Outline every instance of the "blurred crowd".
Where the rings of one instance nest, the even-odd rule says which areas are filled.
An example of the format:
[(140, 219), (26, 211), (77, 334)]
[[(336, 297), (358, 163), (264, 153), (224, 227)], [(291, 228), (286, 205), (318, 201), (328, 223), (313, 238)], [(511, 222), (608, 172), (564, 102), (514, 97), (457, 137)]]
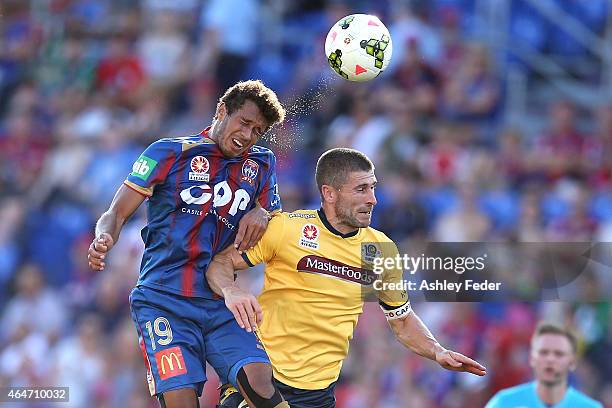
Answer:
[[(505, 121), (506, 66), (521, 63), (486, 46), (473, 0), (392, 1), (174, 0), (55, 0), (37, 1), (5, 0), (0, 7), (0, 367), (0, 385), (69, 385), (72, 407), (155, 407), (155, 401), (147, 397), (144, 367), (129, 312), (128, 295), (138, 276), (145, 213), (141, 209), (124, 229), (103, 274), (88, 270), (86, 255), (96, 221), (142, 150), (155, 139), (198, 133), (210, 123), (218, 95), (239, 79), (259, 78), (276, 91), (288, 110), (287, 122), (264, 140), (278, 156), (279, 189), (285, 210), (319, 206), (313, 172), (317, 157), (330, 146), (355, 147), (373, 158), (379, 179), (374, 224), (406, 249), (416, 241), (527, 242), (612, 242), (612, 102), (594, 107), (579, 106), (565, 98), (537, 107), (545, 125), (538, 128)], [(373, 304), (366, 306), (338, 387), (339, 408), (384, 407), (479, 407), (498, 389), (529, 380), (528, 339), (538, 318), (550, 318), (573, 326), (580, 334), (582, 360), (571, 382), (612, 408), (612, 309), (609, 303), (612, 281), (603, 277), (611, 264), (604, 257), (591, 263), (579, 292), (598, 303), (417, 303), (414, 308), (446, 345), (484, 361), (490, 375), (482, 379), (446, 372), (400, 348)], [(394, 54), (390, 68), (369, 84), (355, 84), (333, 77), (322, 48), (329, 27), (343, 16), (358, 12), (376, 13), (391, 30)], [(509, 34), (567, 62), (598, 61), (562, 31), (551, 27), (522, 1), (512, 1)], [(572, 2), (556, 1), (598, 33), (605, 31), (606, 1)], [(202, 407), (214, 407), (216, 378), (211, 371)], [(249, 273), (242, 283), (257, 288), (261, 274)], [(531, 82), (540, 79), (522, 65)]]

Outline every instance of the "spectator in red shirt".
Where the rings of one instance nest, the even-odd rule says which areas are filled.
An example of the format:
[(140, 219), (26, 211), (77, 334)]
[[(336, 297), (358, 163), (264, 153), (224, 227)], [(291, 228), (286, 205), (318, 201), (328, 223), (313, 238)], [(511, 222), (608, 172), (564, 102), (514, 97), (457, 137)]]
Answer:
[(407, 42), (406, 51), (400, 65), (394, 72), (394, 79), (406, 92), (410, 94), (413, 101), (413, 105), (417, 113), (428, 115), (435, 114), (436, 107), (439, 90), (439, 76), (433, 67), (426, 62), (421, 53), (420, 46), (417, 38), (410, 38)]
[(578, 130), (575, 122), (576, 108), (568, 101), (554, 103), (549, 112), (549, 128), (541, 136), (537, 138), (528, 160), (528, 166), (531, 174), (542, 177), (549, 181), (553, 181), (566, 176), (580, 176), (582, 172), (581, 165), (581, 157), (585, 144), (584, 136)]
[(34, 116), (27, 112), (13, 112), (6, 119), (5, 127), (0, 130), (0, 179), (5, 179), (13, 190), (25, 192), (37, 177), (49, 147), (48, 142), (36, 128)]
[(587, 139), (583, 150), (582, 159), (582, 166), (591, 183), (594, 188), (601, 190), (612, 187), (612, 104), (607, 104), (598, 108), (596, 115), (596, 128), (593, 137)]
[(117, 99), (117, 102), (127, 102), (132, 99), (127, 96), (137, 96), (139, 92), (143, 90), (146, 80), (145, 72), (141, 62), (138, 57), (130, 52), (130, 43), (128, 38), (124, 35), (120, 33), (116, 33), (111, 38), (107, 48), (105, 57), (101, 60), (97, 68), (96, 82), (98, 89)]

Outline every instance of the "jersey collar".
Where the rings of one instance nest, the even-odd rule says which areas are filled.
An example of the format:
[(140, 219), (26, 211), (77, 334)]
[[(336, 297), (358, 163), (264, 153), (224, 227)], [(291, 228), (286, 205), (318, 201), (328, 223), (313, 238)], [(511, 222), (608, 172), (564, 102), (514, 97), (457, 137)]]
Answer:
[(323, 224), (328, 230), (334, 234), (339, 236), (342, 238), (349, 238), (357, 235), (359, 231), (359, 229), (356, 230), (345, 234), (341, 233), (341, 232), (334, 228), (328, 220), (322, 208), (320, 208), (317, 212), (319, 217)]
[(200, 135), (201, 137), (212, 141), (212, 140), (209, 135), (209, 134), (211, 127), (212, 126), (208, 126), (202, 131), (201, 131)]

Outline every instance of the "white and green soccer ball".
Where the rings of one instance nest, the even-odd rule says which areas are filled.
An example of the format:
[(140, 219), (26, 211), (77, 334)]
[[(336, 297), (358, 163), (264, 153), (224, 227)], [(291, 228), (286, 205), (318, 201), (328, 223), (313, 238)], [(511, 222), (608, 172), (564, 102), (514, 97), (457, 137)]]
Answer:
[(359, 82), (368, 81), (376, 77), (388, 67), (392, 54), (392, 41), (388, 30), (377, 16), (364, 14), (354, 14), (344, 17), (332, 26), (326, 38), (325, 45), (325, 52), (329, 64), (336, 73), (345, 79)]

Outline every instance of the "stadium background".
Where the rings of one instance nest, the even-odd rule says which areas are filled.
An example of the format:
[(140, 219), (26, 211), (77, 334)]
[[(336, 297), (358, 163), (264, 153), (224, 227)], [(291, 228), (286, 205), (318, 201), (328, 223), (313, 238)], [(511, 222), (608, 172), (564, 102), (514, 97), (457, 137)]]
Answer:
[[(70, 385), (71, 406), (138, 407), (156, 406), (147, 393), (143, 366), (126, 299), (138, 275), (143, 210), (126, 226), (104, 273), (94, 273), (87, 269), (86, 253), (95, 223), (141, 150), (156, 138), (196, 133), (209, 123), (218, 92), (239, 78), (260, 78), (277, 91), (289, 109), (288, 123), (274, 134), (271, 145), (279, 159), (279, 185), (285, 210), (319, 205), (312, 173), (317, 156), (328, 147), (353, 146), (374, 158), (380, 185), (374, 223), (405, 248), (414, 240), (528, 242), (537, 241), (612, 241), (612, 137), (611, 2), (604, 0), (574, 1), (490, 0), (371, 1), (193, 0), (56, 0), (38, 1), (4, 0), (0, 12), (0, 325), (0, 385)], [(489, 369), (485, 378), (449, 373), (401, 348), (395, 341), (375, 305), (367, 305), (337, 388), (338, 407), (480, 407), (498, 389), (529, 380), (528, 340), (537, 319), (547, 318), (571, 325), (580, 335), (581, 362), (570, 380), (582, 390), (612, 408), (612, 325), (610, 268), (597, 263), (579, 287), (575, 302), (415, 303), (415, 308), (442, 343), (482, 361)], [(395, 53), (389, 70), (369, 84), (355, 84), (332, 79), (322, 49), (327, 29), (340, 17), (355, 12), (377, 13), (391, 30)], [(201, 406), (214, 407), (216, 382), (212, 373)], [(260, 274), (250, 273), (240, 281), (256, 289)]]

